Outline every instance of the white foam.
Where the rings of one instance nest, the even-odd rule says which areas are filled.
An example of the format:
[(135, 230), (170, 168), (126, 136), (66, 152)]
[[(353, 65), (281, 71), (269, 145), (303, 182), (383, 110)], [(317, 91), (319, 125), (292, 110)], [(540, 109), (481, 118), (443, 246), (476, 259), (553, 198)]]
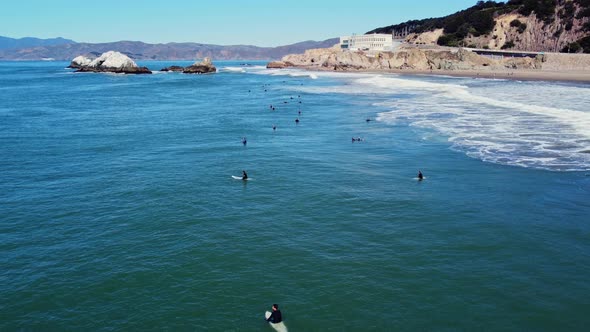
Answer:
[(242, 67), (238, 67), (226, 66), (228, 67), (223, 67), (218, 70), (221, 72), (236, 72), (245, 73), (246, 71), (247, 70)]
[(316, 72), (293, 69), (266, 69), (256, 73), (265, 75), (308, 76), (335, 79), (336, 84), (317, 86), (289, 86), (288, 89), (313, 94), (338, 94), (375, 96), (379, 99), (390, 98), (388, 102), (378, 102), (376, 106), (388, 108), (392, 111), (380, 113), (377, 120), (389, 123), (403, 122), (415, 126), (433, 129), (447, 137), (454, 150), (461, 151), (472, 157), (491, 162), (509, 165), (563, 171), (590, 170), (590, 153), (583, 153), (590, 148), (590, 111), (587, 107), (590, 103), (590, 89), (579, 85), (539, 82), (524, 82), (505, 80), (480, 80), (422, 76), (383, 75), (362, 73)]
[(439, 78), (407, 78), (385, 75), (374, 75), (351, 79), (346, 84), (317, 88), (301, 87), (307, 93), (379, 94), (385, 96), (403, 93), (405, 98), (394, 98), (390, 101), (378, 103), (378, 107), (386, 107), (393, 110), (379, 114), (377, 120), (391, 123), (406, 122), (410, 125), (434, 129), (448, 137), (453, 149), (465, 152), (469, 156), (486, 161), (510, 165), (565, 171), (590, 169), (590, 154), (580, 152), (588, 149), (590, 138), (590, 114), (584, 106), (590, 104), (590, 89), (543, 83), (543, 99), (538, 98), (539, 83), (524, 85), (511, 81), (485, 82), (484, 86), (475, 88), (465, 85), (447, 83)]

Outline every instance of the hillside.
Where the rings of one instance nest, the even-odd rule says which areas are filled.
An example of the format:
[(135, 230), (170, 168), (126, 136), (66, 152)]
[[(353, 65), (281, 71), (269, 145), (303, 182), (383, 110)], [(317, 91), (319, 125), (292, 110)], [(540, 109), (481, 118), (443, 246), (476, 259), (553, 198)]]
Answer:
[(134, 41), (122, 41), (110, 43), (79, 43), (33, 47), (29, 48), (0, 50), (0, 60), (40, 60), (44, 58), (52, 58), (58, 60), (70, 60), (79, 55), (98, 55), (111, 50), (116, 50), (123, 53), (136, 60), (193, 60), (197, 58), (211, 57), (216, 60), (254, 60), (279, 59), (285, 55), (292, 53), (301, 53), (308, 49), (330, 47), (339, 42), (336, 38), (323, 41), (307, 41), (285, 46), (273, 47), (261, 47), (246, 45), (238, 45), (226, 46), (195, 43), (181, 43), (151, 44)]
[(444, 17), (408, 21), (403, 23), (375, 29), (366, 33), (390, 33), (399, 34), (403, 32), (410, 32), (406, 39), (409, 43), (420, 44), (426, 44), (433, 43), (445, 46), (463, 46), (481, 48), (555, 52), (590, 53), (590, 0), (509, 0), (508, 2), (484, 1), (479, 1), (475, 6)]
[(75, 41), (58, 37), (59, 38), (42, 39), (30, 37), (20, 38), (17, 39), (8, 37), (0, 36), (0, 50), (9, 49), (15, 49), (28, 48), (40, 46), (44, 46), (59, 45), (76, 43)]

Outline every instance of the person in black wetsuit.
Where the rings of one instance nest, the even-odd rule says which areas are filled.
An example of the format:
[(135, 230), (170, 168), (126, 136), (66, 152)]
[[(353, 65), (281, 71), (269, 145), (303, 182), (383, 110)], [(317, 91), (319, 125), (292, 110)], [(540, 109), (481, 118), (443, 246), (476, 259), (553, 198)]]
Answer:
[(248, 176), (246, 172), (245, 171), (244, 169), (243, 172), (242, 180), (247, 180), (248, 178)]
[(418, 178), (421, 182), (422, 181), (424, 177), (423, 176), (423, 175), (419, 169)]
[(277, 304), (273, 304), (272, 307), (272, 311), (271, 316), (267, 319), (265, 319), (269, 322), (276, 324), (282, 322), (282, 316), (281, 312), (278, 308), (278, 306)]

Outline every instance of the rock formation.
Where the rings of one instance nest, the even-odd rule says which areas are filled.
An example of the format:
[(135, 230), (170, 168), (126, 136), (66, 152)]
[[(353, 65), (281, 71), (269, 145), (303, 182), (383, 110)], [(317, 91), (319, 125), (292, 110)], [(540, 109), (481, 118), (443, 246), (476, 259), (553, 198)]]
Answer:
[(82, 55), (73, 59), (68, 67), (69, 68), (79, 69), (85, 66), (87, 66), (94, 60), (92, 59)]
[(184, 67), (175, 65), (161, 69), (161, 71), (167, 72), (169, 71), (176, 72), (180, 72), (190, 74), (197, 74), (214, 73), (217, 71), (216, 67), (212, 64), (211, 59), (206, 56), (202, 62), (196, 62), (190, 66)]
[(184, 71), (184, 67), (180, 66), (173, 65), (173, 66), (163, 68), (159, 71), (168, 72), (170, 71), (175, 72), (182, 72)]
[(346, 71), (365, 70), (402, 70), (406, 69), (413, 70), (489, 70), (512, 69), (540, 69), (545, 58), (517, 58), (491, 59), (461, 48), (457, 49), (438, 48), (432, 49), (423, 49), (415, 47), (402, 47), (393, 52), (382, 52), (371, 54), (362, 52), (344, 51), (334, 48), (308, 50), (303, 54), (286, 56), (279, 62), (268, 63), (267, 68), (274, 68), (297, 67), (326, 70)]
[(266, 68), (271, 69), (281, 69), (294, 66), (295, 65), (289, 62), (279, 61), (272, 61), (274, 62), (269, 62), (266, 67)]
[(212, 64), (211, 60), (209, 57), (205, 57), (203, 61), (201, 62), (196, 62), (192, 65), (184, 68), (183, 73), (199, 74), (208, 73), (214, 73), (217, 71), (216, 67)]
[(89, 58), (80, 55), (71, 61), (70, 68), (76, 68), (78, 72), (106, 72), (132, 74), (149, 74), (153, 73), (146, 67), (139, 67), (134, 61), (124, 54), (114, 51), (111, 51), (104, 53), (99, 57), (89, 62)]

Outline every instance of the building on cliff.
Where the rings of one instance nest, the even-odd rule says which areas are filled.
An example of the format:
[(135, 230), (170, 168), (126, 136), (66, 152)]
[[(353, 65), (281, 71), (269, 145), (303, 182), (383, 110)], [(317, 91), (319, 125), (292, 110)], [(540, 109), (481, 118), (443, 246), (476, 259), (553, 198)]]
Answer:
[(392, 34), (378, 34), (374, 34), (362, 35), (355, 35), (340, 37), (340, 45), (341, 49), (355, 51), (359, 50), (364, 51), (390, 51), (394, 49), (394, 43)]

